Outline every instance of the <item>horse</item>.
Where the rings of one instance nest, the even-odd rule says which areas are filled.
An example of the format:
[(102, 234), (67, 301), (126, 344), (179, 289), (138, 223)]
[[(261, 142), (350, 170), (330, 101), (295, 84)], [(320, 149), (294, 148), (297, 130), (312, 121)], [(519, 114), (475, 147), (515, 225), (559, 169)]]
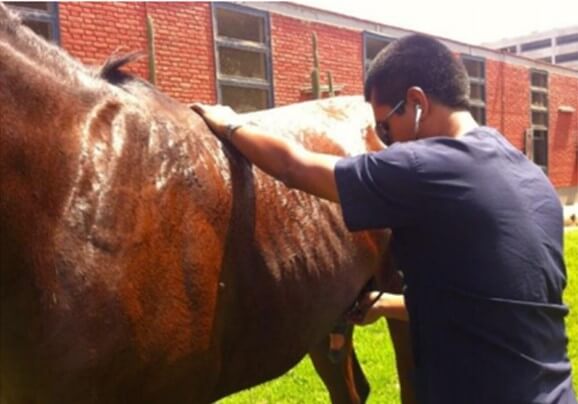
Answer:
[[(400, 284), (391, 268), (387, 231), (348, 233), (337, 206), (289, 188), (250, 165), (236, 150), (213, 135), (199, 116), (144, 81), (120, 70), (133, 56), (110, 59), (100, 70), (84, 66), (54, 45), (48, 44), (22, 25), (17, 16), (0, 3), (0, 403), (208, 403), (283, 374), (309, 353), (334, 403), (363, 403), (370, 391), (349, 339), (346, 359), (336, 367), (327, 360), (327, 336), (365, 284), (375, 273), (388, 280), (390, 290), (399, 291)], [(342, 155), (362, 153), (376, 146), (370, 110), (360, 97), (344, 97), (251, 113), (250, 120), (317, 151)], [(389, 321), (405, 403), (410, 395), (406, 377), (411, 364), (406, 324)]]

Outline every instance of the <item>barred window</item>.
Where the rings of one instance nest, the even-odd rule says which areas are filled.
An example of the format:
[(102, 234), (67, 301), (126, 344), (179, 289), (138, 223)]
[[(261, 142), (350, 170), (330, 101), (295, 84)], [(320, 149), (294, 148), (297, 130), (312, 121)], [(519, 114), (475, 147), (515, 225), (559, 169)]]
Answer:
[(532, 160), (546, 172), (548, 165), (548, 111), (548, 75), (546, 71), (532, 70), (530, 79), (531, 89), (530, 112), (531, 110), (531, 127), (527, 141), (526, 152), (529, 158)]
[(486, 125), (486, 84), (485, 63), (483, 59), (477, 58), (467, 55), (462, 55), (461, 57), (468, 74), (470, 85), (470, 110), (475, 120), (481, 125)]
[(269, 108), (273, 106), (270, 39), (269, 30), (269, 19), (267, 13), (232, 4), (214, 2), (212, 7), (214, 26), (215, 61), (217, 80), (217, 90), (219, 102), (232, 108), (237, 112), (247, 112)]
[(4, 2), (5, 5), (18, 12), (22, 19), (23, 23), (31, 28), (34, 32), (52, 42), (59, 43), (60, 39), (59, 34), (58, 9), (58, 4), (55, 2)]

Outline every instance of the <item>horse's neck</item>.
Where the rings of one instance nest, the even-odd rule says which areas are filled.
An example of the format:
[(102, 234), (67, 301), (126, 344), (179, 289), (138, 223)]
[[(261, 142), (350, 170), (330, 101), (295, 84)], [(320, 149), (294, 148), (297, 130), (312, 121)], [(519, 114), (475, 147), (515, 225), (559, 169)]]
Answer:
[[(73, 134), (79, 130), (79, 118), (82, 114), (88, 99), (56, 79), (47, 71), (40, 68), (10, 46), (0, 42), (0, 108), (0, 169), (1, 176), (0, 190), (6, 203), (16, 209), (23, 207), (48, 211), (46, 215), (56, 214), (59, 207), (58, 201), (65, 197), (67, 179), (72, 176), (77, 159), (78, 145)], [(23, 198), (31, 199), (24, 202)]]

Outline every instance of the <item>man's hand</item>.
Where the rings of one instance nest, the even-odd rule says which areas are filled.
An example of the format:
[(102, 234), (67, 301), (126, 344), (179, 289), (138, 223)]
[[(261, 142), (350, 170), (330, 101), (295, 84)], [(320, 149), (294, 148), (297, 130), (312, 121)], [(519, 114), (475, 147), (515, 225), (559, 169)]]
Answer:
[(357, 325), (367, 325), (373, 323), (383, 316), (380, 305), (381, 298), (376, 300), (381, 292), (373, 291), (365, 294), (358, 302), (357, 308), (355, 310), (348, 314), (348, 320)]
[(375, 300), (381, 292), (373, 291), (365, 294), (359, 302), (359, 309), (348, 315), (348, 320), (357, 325), (367, 325), (375, 322), (382, 317), (399, 320), (408, 321), (408, 315), (406, 309), (403, 295), (384, 293), (376, 302)]
[(207, 124), (218, 136), (223, 137), (225, 136), (228, 125), (237, 125), (243, 123), (240, 117), (228, 106), (218, 105), (210, 106), (199, 103), (191, 104), (191, 109), (200, 114)]
[[(244, 117), (238, 115), (228, 107), (220, 106), (208, 106), (196, 103), (191, 106), (194, 111), (200, 114), (210, 127), (218, 136), (227, 140), (250, 161), (268, 174), (285, 183), (288, 187), (295, 188), (333, 202), (339, 202), (339, 197), (334, 172), (336, 163), (342, 157), (311, 152), (293, 141), (266, 132), (257, 126), (249, 124)], [(229, 125), (236, 128), (233, 137), (228, 129)]]

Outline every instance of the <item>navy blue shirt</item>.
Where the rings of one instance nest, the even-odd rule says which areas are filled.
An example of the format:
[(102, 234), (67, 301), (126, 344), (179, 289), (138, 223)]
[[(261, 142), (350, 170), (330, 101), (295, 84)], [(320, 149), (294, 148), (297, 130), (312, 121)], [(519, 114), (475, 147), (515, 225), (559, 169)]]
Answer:
[(491, 128), (480, 127), (459, 138), (439, 137), (392, 145), (387, 150), (339, 160), (335, 172), (344, 219), (350, 231), (390, 227), (393, 233), (392, 248), (397, 264), (404, 274), (406, 306), (409, 312), (412, 342), (416, 365), (416, 386), (420, 403), (514, 404), (519, 403), (575, 403), (564, 323), (568, 310), (561, 299), (566, 280), (563, 252), (563, 213), (557, 194), (542, 170), (507, 142), (501, 134)]

